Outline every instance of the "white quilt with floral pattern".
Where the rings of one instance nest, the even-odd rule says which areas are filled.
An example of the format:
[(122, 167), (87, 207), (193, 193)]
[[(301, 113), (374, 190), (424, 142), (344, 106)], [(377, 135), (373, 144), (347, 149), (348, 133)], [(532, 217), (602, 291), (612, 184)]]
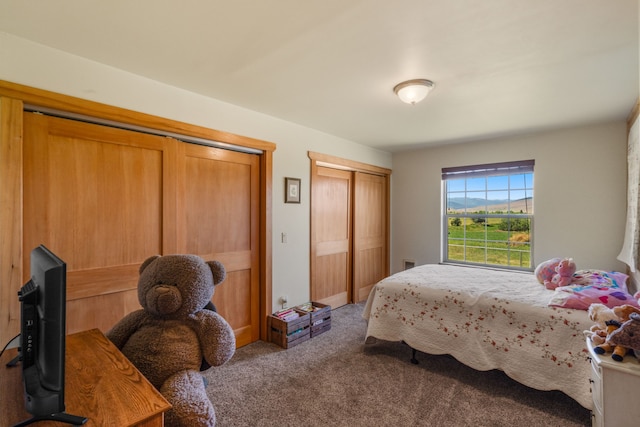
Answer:
[(429, 264), (394, 274), (375, 285), (368, 298), (363, 314), (368, 323), (366, 335), (367, 342), (374, 338), (390, 341), (403, 341), (417, 350), (432, 354), (450, 354), (465, 365), (481, 371), (499, 369), (518, 382), (539, 390), (560, 390), (588, 409), (593, 408), (590, 390), (590, 366), (583, 331), (589, 329), (593, 323), (585, 310), (572, 310), (547, 306), (553, 292), (544, 288), (531, 273), (512, 272), (460, 266)]

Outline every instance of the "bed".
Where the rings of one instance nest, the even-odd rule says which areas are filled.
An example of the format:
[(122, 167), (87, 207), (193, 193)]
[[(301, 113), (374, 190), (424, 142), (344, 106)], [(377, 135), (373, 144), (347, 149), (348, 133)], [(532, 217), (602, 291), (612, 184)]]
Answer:
[(518, 382), (538, 390), (560, 390), (589, 410), (593, 404), (589, 385), (590, 370), (584, 332), (593, 325), (587, 311), (554, 307), (548, 305), (554, 291), (548, 290), (530, 273), (436, 264), (428, 264), (400, 272), (382, 280), (373, 287), (364, 307), (363, 316), (367, 321), (366, 343), (379, 340), (404, 342), (415, 350), (431, 354), (449, 354), (465, 365), (480, 371), (499, 369)]

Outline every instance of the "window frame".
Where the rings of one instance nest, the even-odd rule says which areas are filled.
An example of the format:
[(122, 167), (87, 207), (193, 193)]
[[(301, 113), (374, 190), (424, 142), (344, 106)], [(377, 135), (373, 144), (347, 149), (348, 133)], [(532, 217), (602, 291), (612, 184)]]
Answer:
[[(442, 168), (442, 186), (441, 190), (442, 200), (441, 251), (441, 262), (447, 264), (458, 264), (498, 269), (526, 271), (534, 271), (533, 251), (534, 247), (533, 235), (534, 227), (534, 193), (535, 189), (534, 178), (534, 160), (517, 161)], [(467, 256), (469, 247), (473, 248), (476, 245), (467, 245), (467, 241), (482, 241), (482, 239), (467, 238), (467, 222), (478, 218), (487, 220), (494, 218), (511, 220), (518, 219), (526, 219), (529, 223), (528, 242), (521, 244), (528, 244), (529, 266), (511, 265), (511, 253), (524, 252), (516, 249), (517, 245), (507, 244), (505, 249), (497, 248), (491, 248), (489, 244), (502, 241), (488, 239), (488, 221), (484, 221), (484, 245), (477, 246), (484, 251), (484, 262), (468, 261)], [(450, 195), (458, 193), (463, 194), (465, 200), (470, 199), (469, 194), (474, 194), (484, 193), (484, 200), (490, 200), (487, 194), (493, 191), (507, 192), (508, 196), (506, 213), (487, 213), (486, 208), (483, 213), (476, 213), (482, 206), (468, 208), (466, 203), (463, 212), (449, 212)], [(463, 259), (449, 259), (450, 242), (449, 229), (450, 221), (454, 218), (461, 218), (464, 222), (462, 243), (463, 251)], [(524, 199), (531, 199), (531, 208), (527, 207), (527, 212), (521, 213), (510, 212), (511, 202), (518, 201), (517, 197), (512, 200), (512, 194), (518, 191), (524, 192)], [(507, 264), (494, 264), (488, 262), (488, 253), (502, 250), (507, 253)], [(511, 177), (530, 173), (530, 184), (526, 180), (521, 188), (511, 186)], [(487, 183), (490, 177), (505, 177), (508, 184), (504, 187), (493, 188)], [(468, 179), (474, 179), (477, 183), (477, 178), (484, 178), (484, 186), (482, 190), (474, 189), (468, 189)], [(448, 180), (464, 180), (464, 190), (457, 190), (449, 191)], [(507, 243), (513, 233), (520, 232), (508, 229)], [(473, 209), (472, 213), (466, 212), (469, 208)], [(485, 208), (490, 205), (484, 204)]]

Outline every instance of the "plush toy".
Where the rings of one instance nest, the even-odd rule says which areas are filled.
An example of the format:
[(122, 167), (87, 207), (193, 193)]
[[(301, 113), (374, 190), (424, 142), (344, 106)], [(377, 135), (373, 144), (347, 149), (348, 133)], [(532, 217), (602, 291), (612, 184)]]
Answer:
[[(625, 352), (633, 350), (634, 352), (640, 350), (640, 314), (636, 313), (631, 313), (628, 321), (624, 322), (620, 327), (611, 333), (608, 337), (608, 342), (617, 347), (624, 348)], [(621, 361), (623, 358), (614, 358), (614, 360)]]
[(621, 322), (625, 322), (629, 320), (632, 313), (636, 313), (640, 314), (640, 310), (639, 308), (629, 304), (618, 306), (613, 308), (614, 313), (618, 318)]
[[(640, 314), (640, 309), (632, 305), (625, 305), (617, 307), (613, 310), (617, 309), (616, 312), (621, 319), (625, 322), (629, 320), (632, 313)], [(633, 348), (633, 352), (636, 358), (640, 359), (640, 348)], [(633, 297), (640, 297), (640, 291)]]
[(571, 284), (573, 276), (576, 270), (576, 265), (572, 258), (566, 258), (561, 260), (556, 267), (556, 274), (549, 280), (545, 280), (544, 284), (547, 289), (553, 290), (561, 286), (566, 286)]
[(556, 268), (562, 259), (560, 258), (553, 258), (546, 261), (539, 263), (535, 270), (534, 274), (541, 285), (546, 281), (550, 281), (556, 273)]
[(610, 308), (603, 304), (599, 303), (592, 303), (588, 309), (588, 313), (589, 319), (596, 323), (588, 330), (584, 331), (585, 335), (591, 338), (591, 340), (595, 346), (601, 345), (605, 343), (608, 332), (606, 322), (612, 320), (620, 321), (620, 317), (616, 314), (615, 309)]
[(106, 335), (159, 391), (172, 404), (172, 409), (166, 413), (165, 422), (167, 426), (215, 426), (215, 410), (206, 393), (204, 379), (199, 372), (202, 365), (220, 366), (229, 360), (235, 352), (235, 336), (229, 324), (214, 311), (204, 308), (211, 299), (215, 287), (225, 279), (226, 273), (222, 264), (217, 261), (206, 262), (196, 255), (176, 255), (156, 256), (146, 259), (139, 268), (138, 299), (143, 308), (126, 315)]
[(595, 353), (600, 354), (604, 354), (608, 352), (612, 352), (612, 358), (616, 361), (622, 361), (628, 350), (628, 348), (624, 346), (615, 343), (611, 340), (617, 330), (621, 327), (621, 322), (614, 320), (610, 320), (606, 322), (608, 332), (605, 343), (594, 347)]

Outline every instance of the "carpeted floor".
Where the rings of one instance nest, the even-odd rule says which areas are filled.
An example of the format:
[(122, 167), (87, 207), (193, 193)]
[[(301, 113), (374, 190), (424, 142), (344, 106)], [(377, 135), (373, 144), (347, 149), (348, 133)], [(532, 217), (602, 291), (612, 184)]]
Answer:
[(282, 427), (351, 426), (556, 426), (591, 426), (590, 412), (562, 393), (537, 391), (515, 382), (499, 371), (479, 372), (465, 366), (448, 356), (435, 356), (418, 353), (419, 365), (410, 364), (411, 350), (402, 343), (378, 342), (364, 345), (366, 323), (361, 316), (363, 304), (355, 304), (338, 308), (332, 311), (332, 329), (286, 351), (272, 343), (256, 342), (237, 350), (231, 361), (221, 367), (212, 368), (204, 373), (209, 383), (208, 394), (215, 406), (218, 426), (277, 426)]

